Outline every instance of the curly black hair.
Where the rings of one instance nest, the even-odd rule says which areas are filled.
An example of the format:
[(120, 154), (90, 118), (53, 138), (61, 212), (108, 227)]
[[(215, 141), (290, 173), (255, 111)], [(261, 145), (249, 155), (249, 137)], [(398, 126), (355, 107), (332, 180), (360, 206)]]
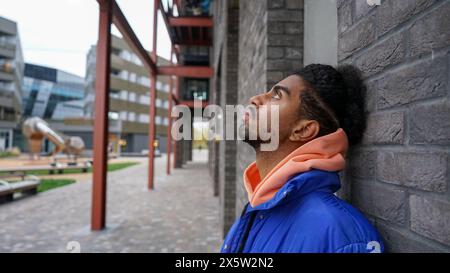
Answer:
[(362, 80), (361, 73), (358, 69), (350, 65), (341, 66), (336, 69), (330, 65), (312, 64), (303, 68), (295, 74), (301, 77), (306, 83), (309, 88), (300, 94), (301, 101), (300, 114), (309, 119), (318, 121), (320, 125), (319, 137), (334, 132), (341, 127), (346, 133), (348, 137), (350, 145), (358, 144), (361, 140), (366, 126), (366, 117), (364, 103), (364, 96), (366, 92), (366, 87)]

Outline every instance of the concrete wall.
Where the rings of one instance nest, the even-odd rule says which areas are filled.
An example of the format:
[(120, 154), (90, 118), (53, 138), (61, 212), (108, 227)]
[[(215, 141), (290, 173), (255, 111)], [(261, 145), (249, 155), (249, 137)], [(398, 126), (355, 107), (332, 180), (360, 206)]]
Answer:
[(351, 63), (363, 70), (368, 87), (367, 97), (368, 125), (362, 144), (351, 151), (349, 165), (344, 179), (347, 190), (343, 193), (351, 203), (360, 209), (374, 222), (386, 241), (388, 251), (397, 252), (450, 251), (450, 174), (449, 169), (450, 121), (450, 1), (446, 0), (384, 0), (379, 7), (369, 7), (365, 0), (338, 1), (339, 64)]
[(337, 33), (337, 10), (336, 8), (337, 0), (304, 0), (304, 65), (315, 63), (327, 64), (335, 66), (337, 63), (337, 48), (338, 44)]

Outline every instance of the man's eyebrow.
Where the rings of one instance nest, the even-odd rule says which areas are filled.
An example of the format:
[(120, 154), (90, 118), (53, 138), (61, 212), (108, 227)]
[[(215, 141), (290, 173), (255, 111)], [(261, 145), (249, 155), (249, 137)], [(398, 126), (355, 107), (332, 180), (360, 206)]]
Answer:
[(284, 86), (278, 85), (276, 85), (272, 88), (276, 89), (280, 89), (284, 91), (285, 91), (289, 96), (291, 92), (290, 92), (289, 88), (288, 88)]

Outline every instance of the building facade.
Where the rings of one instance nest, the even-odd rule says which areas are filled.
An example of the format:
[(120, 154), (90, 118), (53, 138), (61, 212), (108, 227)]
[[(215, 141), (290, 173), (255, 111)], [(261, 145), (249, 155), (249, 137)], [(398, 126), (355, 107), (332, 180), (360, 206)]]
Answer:
[(54, 119), (58, 121), (67, 118), (83, 117), (83, 111), (84, 83), (84, 78), (76, 75), (52, 68), (39, 65), (25, 63), (23, 86), (23, 117), (39, 117), (48, 120)]
[(24, 65), (21, 45), (17, 25), (16, 23), (0, 16), (0, 151), (13, 147), (14, 131), (18, 126), (20, 120), (22, 108), (22, 81)]
[[(149, 113), (150, 98), (149, 94), (150, 86), (150, 80), (149, 73), (138, 58), (127, 45), (125, 41), (118, 37), (112, 35), (112, 42), (110, 88), (110, 106), (109, 119), (121, 124), (121, 131), (110, 138), (116, 139), (115, 144), (118, 140), (122, 140), (121, 152), (130, 153), (140, 153), (145, 150), (148, 150), (148, 135)], [(157, 90), (156, 99), (156, 115), (155, 120), (156, 136), (161, 151), (165, 151), (166, 140), (168, 121), (168, 102), (169, 82), (167, 77), (158, 77), (156, 85)], [(94, 45), (89, 52), (87, 57), (86, 72), (86, 81), (84, 101), (84, 115), (88, 118), (94, 118), (95, 114), (94, 106), (95, 104), (95, 78), (96, 48)], [(168, 61), (159, 56), (158, 63), (168, 65)]]
[[(371, 7), (366, 0), (240, 0), (214, 1), (214, 36), (213, 61), (215, 73), (211, 86), (210, 102), (216, 104), (247, 104), (250, 97), (270, 89), (273, 84), (306, 65), (313, 63), (322, 63), (334, 65), (352, 64), (362, 70), (368, 89), (366, 96), (368, 124), (362, 143), (349, 151), (346, 171), (342, 173), (342, 188), (338, 194), (363, 212), (381, 232), (389, 252), (450, 252), (450, 157), (448, 147), (450, 143), (450, 24), (450, 2), (446, 0), (423, 1), (419, 0), (403, 1), (385, 0)], [(221, 218), (224, 236), (247, 201), (242, 175), (244, 170), (254, 159), (254, 150), (242, 142), (224, 141), (210, 145), (210, 166), (215, 192), (220, 196)]]

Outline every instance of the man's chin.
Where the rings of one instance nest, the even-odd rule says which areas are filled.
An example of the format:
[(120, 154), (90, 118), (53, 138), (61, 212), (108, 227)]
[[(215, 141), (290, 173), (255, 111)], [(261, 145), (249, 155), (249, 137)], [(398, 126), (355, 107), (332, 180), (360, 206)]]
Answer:
[(249, 129), (248, 124), (244, 124), (241, 128), (242, 130), (240, 131), (241, 133), (242, 138), (241, 138), (243, 142), (248, 144), (256, 150), (258, 150), (261, 146), (263, 144), (267, 142), (262, 140), (255, 134), (251, 134)]
[(254, 148), (255, 150), (259, 150), (260, 149), (262, 144), (268, 143), (271, 141), (265, 141), (261, 140), (258, 136), (250, 135), (248, 131), (247, 132), (246, 130), (245, 135), (243, 139), (243, 142), (248, 144)]
[(244, 140), (243, 138), (243, 142), (248, 144), (256, 150), (258, 150), (260, 147), (262, 143), (262, 141), (258, 140), (253, 140), (245, 138)]

